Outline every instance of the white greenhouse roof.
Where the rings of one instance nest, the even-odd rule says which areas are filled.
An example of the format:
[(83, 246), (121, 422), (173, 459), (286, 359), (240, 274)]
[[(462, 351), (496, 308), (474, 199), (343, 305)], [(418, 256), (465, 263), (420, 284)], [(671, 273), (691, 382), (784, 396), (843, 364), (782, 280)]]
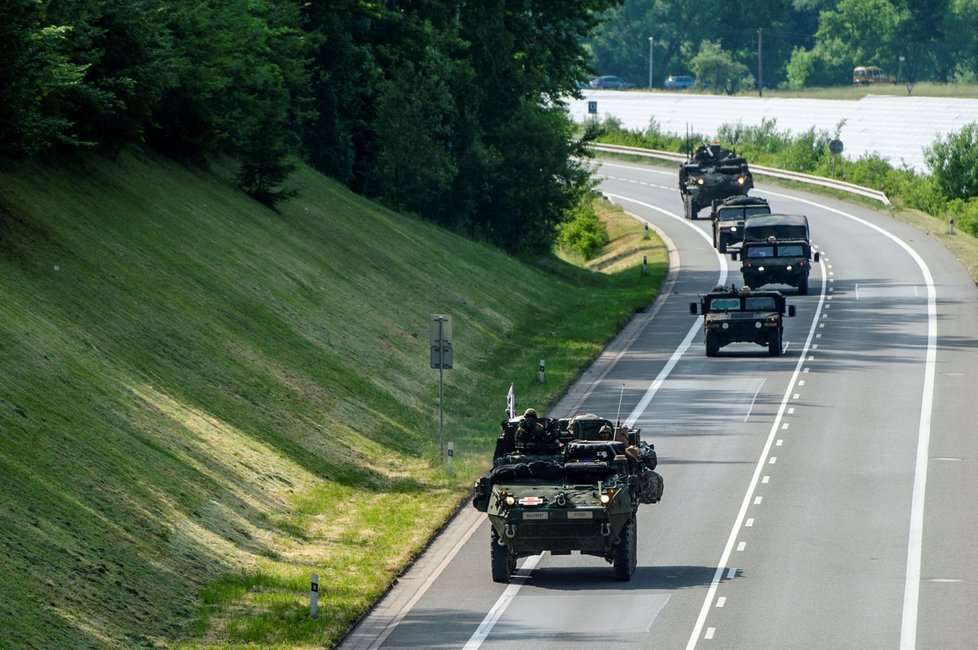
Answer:
[(585, 90), (585, 99), (568, 101), (569, 116), (577, 123), (588, 119), (588, 101), (597, 101), (597, 119), (615, 117), (627, 130), (645, 130), (653, 117), (662, 132), (683, 135), (688, 129), (712, 139), (722, 124), (756, 126), (766, 119), (776, 121), (775, 130), (796, 136), (813, 128), (833, 136), (840, 121), (845, 120), (839, 138), (844, 144), (843, 155), (854, 160), (864, 154), (876, 152), (896, 168), (905, 165), (919, 172), (928, 173), (922, 150), (940, 137), (960, 130), (969, 122), (978, 122), (978, 99), (964, 99), (906, 96), (868, 96), (856, 101), (701, 95), (675, 93), (597, 90)]

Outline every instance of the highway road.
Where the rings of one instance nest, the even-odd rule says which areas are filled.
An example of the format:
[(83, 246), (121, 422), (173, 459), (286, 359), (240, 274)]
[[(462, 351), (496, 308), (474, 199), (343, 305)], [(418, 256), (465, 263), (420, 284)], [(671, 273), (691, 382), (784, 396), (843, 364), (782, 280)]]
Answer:
[(724, 347), (718, 357), (705, 357), (701, 317), (689, 315), (688, 303), (718, 284), (741, 283), (739, 265), (710, 246), (708, 210), (696, 221), (683, 220), (675, 170), (606, 161), (597, 170), (604, 194), (661, 233), (669, 244), (672, 270), (658, 302), (632, 322), (548, 415), (563, 417), (582, 410), (614, 418), (621, 400), (621, 417), (656, 445), (665, 486), (663, 502), (639, 508), (638, 568), (631, 582), (614, 582), (611, 566), (594, 557), (541, 555), (525, 559), (510, 586), (493, 583), (489, 571), (489, 526), (485, 515), (467, 506), (340, 648), (681, 648), (978, 648), (973, 616), (978, 609), (978, 441), (978, 290), (966, 271), (933, 239), (874, 210), (794, 190), (759, 185), (753, 193), (768, 198), (774, 211), (807, 214), (820, 255), (807, 297), (783, 287), (798, 315), (785, 321), (785, 355), (770, 358), (764, 348), (746, 343)]

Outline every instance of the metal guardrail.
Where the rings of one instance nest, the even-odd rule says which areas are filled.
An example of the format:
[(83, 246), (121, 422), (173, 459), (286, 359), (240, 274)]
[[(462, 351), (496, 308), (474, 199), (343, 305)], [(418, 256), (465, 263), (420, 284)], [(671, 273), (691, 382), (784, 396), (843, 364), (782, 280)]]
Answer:
[[(890, 201), (883, 192), (850, 183), (802, 173), (758, 166), (751, 164), (750, 169), (753, 174), (759, 174), (828, 188), (860, 195), (879, 201), (885, 205), (890, 205)], [(591, 148), (597, 151), (625, 154), (655, 158), (678, 162), (685, 162), (687, 158), (686, 154), (646, 149), (628, 146), (597, 143), (591, 143)]]

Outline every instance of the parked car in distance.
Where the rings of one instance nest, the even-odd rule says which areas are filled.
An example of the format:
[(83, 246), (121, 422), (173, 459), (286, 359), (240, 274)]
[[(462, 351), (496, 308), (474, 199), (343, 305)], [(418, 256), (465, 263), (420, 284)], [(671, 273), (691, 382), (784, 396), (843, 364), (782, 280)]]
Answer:
[(591, 80), (590, 87), (596, 89), (614, 89), (621, 90), (633, 88), (635, 84), (626, 81), (616, 76), (607, 75), (605, 76), (601, 76)]
[(672, 90), (679, 90), (691, 88), (694, 84), (695, 80), (692, 76), (682, 75), (677, 76), (668, 76), (664, 83), (664, 88)]

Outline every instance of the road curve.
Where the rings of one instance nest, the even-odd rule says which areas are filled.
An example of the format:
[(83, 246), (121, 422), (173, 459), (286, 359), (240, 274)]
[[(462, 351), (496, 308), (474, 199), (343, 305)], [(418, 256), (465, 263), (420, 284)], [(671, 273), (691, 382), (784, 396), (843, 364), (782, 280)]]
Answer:
[(689, 315), (688, 303), (718, 283), (740, 282), (738, 265), (711, 249), (706, 220), (683, 221), (675, 172), (608, 161), (598, 171), (605, 194), (666, 236), (674, 258), (668, 286), (649, 313), (639, 314), (553, 410), (551, 416), (587, 411), (620, 415), (656, 445), (667, 490), (662, 503), (639, 508), (639, 566), (631, 583), (616, 583), (603, 560), (578, 555), (529, 557), (510, 586), (494, 584), (489, 577), (489, 529), (485, 515), (466, 507), (412, 569), (344, 641), (340, 648), (591, 648), (598, 644), (629, 648), (973, 648), (971, 616), (978, 606), (978, 523), (971, 506), (978, 498), (978, 445), (973, 434), (978, 408), (973, 396), (978, 372), (978, 290), (963, 268), (933, 239), (880, 213), (796, 191), (757, 187), (777, 211), (806, 213), (822, 257), (807, 297), (784, 288), (799, 314), (785, 324), (786, 354), (777, 358), (750, 344), (732, 344), (714, 358), (705, 358), (699, 318)]

